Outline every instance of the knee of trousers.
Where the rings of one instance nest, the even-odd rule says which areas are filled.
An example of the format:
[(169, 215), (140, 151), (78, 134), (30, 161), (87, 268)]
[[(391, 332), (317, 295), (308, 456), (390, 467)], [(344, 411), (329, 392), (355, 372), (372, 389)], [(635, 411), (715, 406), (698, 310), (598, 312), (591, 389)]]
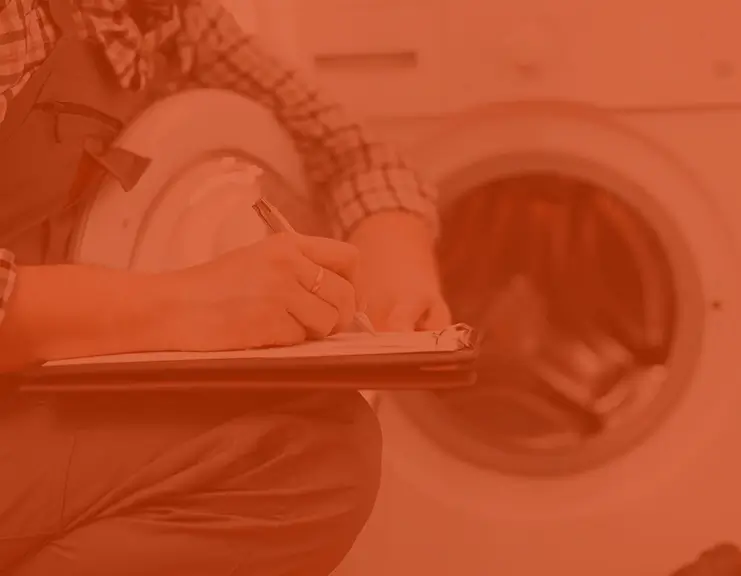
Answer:
[(380, 485), (382, 453), (382, 435), (379, 422), (373, 410), (359, 393), (354, 392), (338, 395), (329, 393), (318, 401), (325, 404), (324, 410), (330, 416), (323, 423), (323, 432), (319, 434), (316, 449), (320, 455), (314, 462), (327, 476), (327, 485), (335, 484), (342, 499), (342, 506), (346, 511), (349, 532), (360, 531), (368, 519), (374, 506)]
[(348, 435), (345, 441), (352, 447), (352, 452), (347, 458), (347, 465), (344, 472), (348, 475), (348, 481), (354, 488), (353, 504), (359, 524), (358, 529), (362, 528), (370, 515), (374, 506), (379, 489), (381, 478), (382, 456), (382, 431), (376, 414), (364, 398), (358, 393), (351, 393), (345, 401), (349, 416), (349, 426)]
[(238, 480), (230, 484), (245, 493), (258, 495), (237, 503), (245, 515), (246, 532), (236, 531), (254, 546), (244, 548), (246, 566), (255, 574), (267, 574), (266, 558), (280, 557), (281, 574), (330, 574), (351, 548), (373, 511), (381, 480), (382, 441), (381, 428), (375, 413), (358, 392), (318, 392), (298, 397), (295, 403), (290, 400), (274, 410), (237, 419), (237, 429), (232, 429), (231, 439), (242, 437), (239, 429), (254, 431), (255, 422), (264, 422), (263, 433), (247, 452), (263, 463), (245, 472), (243, 488)]
[[(249, 414), (232, 421), (224, 429), (236, 451), (230, 459), (250, 462), (233, 480), (238, 484), (245, 482), (245, 488), (268, 495), (265, 507), (289, 505), (296, 516), (323, 518), (331, 531), (330, 526), (349, 534), (362, 528), (373, 510), (380, 483), (381, 469), (382, 435), (377, 416), (360, 393), (344, 392), (315, 392), (262, 414)], [(290, 502), (282, 499), (282, 494), (291, 494)], [(244, 449), (244, 459), (239, 455)]]

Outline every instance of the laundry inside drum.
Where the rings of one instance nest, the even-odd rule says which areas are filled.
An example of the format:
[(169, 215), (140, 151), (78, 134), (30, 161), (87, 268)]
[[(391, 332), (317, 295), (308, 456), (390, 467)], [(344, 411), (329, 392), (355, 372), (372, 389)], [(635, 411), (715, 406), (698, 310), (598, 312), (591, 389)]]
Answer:
[(482, 348), (476, 387), (428, 394), (427, 405), (436, 418), (423, 420), (430, 432), (461, 457), (469, 457), (481, 464), (515, 470), (566, 471), (600, 464), (635, 445), (669, 412), (678, 395), (667, 368), (675, 333), (678, 300), (666, 249), (652, 226), (616, 192), (585, 181), (553, 173), (529, 173), (507, 177), (463, 194), (443, 212), (439, 259), (444, 289), (456, 320), (470, 323), (482, 332)]

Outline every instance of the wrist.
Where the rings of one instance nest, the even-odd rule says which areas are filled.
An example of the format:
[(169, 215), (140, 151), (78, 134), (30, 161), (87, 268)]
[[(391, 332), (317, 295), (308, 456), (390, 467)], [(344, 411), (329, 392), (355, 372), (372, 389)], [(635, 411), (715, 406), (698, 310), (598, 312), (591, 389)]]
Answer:
[(349, 242), (362, 249), (368, 246), (376, 246), (380, 245), (393, 247), (394, 251), (412, 248), (417, 250), (421, 249), (431, 254), (434, 249), (435, 241), (434, 228), (427, 220), (420, 215), (414, 213), (399, 211), (387, 211), (374, 214), (364, 219), (350, 236)]
[(146, 352), (182, 349), (181, 333), (178, 329), (181, 308), (174, 297), (176, 289), (170, 274), (143, 274), (129, 273), (127, 278), (115, 288), (115, 295), (111, 300), (111, 311), (106, 324), (102, 326), (104, 337), (101, 342), (108, 342), (106, 347), (111, 350), (107, 354), (115, 353)]
[(398, 279), (411, 277), (434, 284), (438, 282), (438, 271), (435, 247), (435, 239), (432, 227), (421, 217), (413, 214), (400, 212), (384, 212), (369, 217), (360, 224), (348, 240), (359, 249), (361, 274), (392, 276)]
[(12, 367), (30, 363), (84, 356), (155, 350), (167, 344), (167, 332), (162, 329), (160, 319), (167, 310), (167, 288), (161, 276), (140, 274), (89, 266), (40, 266), (36, 267), (19, 267), (15, 289), (9, 301), (6, 316), (0, 331), (0, 364)]

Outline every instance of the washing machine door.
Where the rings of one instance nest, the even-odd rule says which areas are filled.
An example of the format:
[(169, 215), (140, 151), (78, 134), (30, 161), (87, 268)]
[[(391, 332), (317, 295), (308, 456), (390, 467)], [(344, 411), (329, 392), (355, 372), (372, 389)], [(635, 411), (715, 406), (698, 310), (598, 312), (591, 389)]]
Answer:
[[(739, 264), (731, 239), (729, 214), (719, 213), (702, 181), (664, 147), (601, 111), (575, 105), (536, 103), (494, 106), (459, 117), (417, 149), (412, 161), (441, 187), (442, 199), (440, 265), (444, 288), (456, 318), (477, 325), (485, 334), (478, 384), (469, 390), (381, 395), (376, 401), (386, 440), (385, 480), (376, 515), (366, 539), (368, 573), (355, 557), (351, 574), (451, 574), (529, 576), (536, 574), (667, 575), (701, 551), (723, 541), (741, 542), (741, 466), (735, 457), (741, 438), (739, 371), (737, 363)], [(501, 353), (501, 345), (520, 340), (526, 353)]]
[(126, 190), (112, 177), (104, 182), (88, 210), (74, 242), (72, 258), (78, 262), (152, 272), (179, 268), (204, 262), (234, 248), (247, 245), (266, 236), (267, 230), (252, 207), (257, 198), (265, 197), (276, 205), (300, 232), (317, 234), (325, 227), (309, 199), (301, 161), (290, 139), (269, 110), (235, 93), (209, 89), (198, 89), (177, 94), (156, 103), (142, 113), (120, 137), (117, 146), (152, 161), (134, 189)]

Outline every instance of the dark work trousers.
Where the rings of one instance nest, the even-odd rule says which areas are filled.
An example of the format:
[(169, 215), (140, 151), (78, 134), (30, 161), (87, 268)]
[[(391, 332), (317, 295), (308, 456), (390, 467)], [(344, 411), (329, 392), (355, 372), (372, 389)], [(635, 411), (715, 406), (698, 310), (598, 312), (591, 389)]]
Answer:
[(372, 510), (379, 484), (381, 439), (377, 418), (360, 394), (353, 392), (217, 393), (155, 393), (95, 395), (60, 398), (14, 395), (2, 396), (0, 406), (0, 574), (15, 576), (328, 576), (349, 550)]

